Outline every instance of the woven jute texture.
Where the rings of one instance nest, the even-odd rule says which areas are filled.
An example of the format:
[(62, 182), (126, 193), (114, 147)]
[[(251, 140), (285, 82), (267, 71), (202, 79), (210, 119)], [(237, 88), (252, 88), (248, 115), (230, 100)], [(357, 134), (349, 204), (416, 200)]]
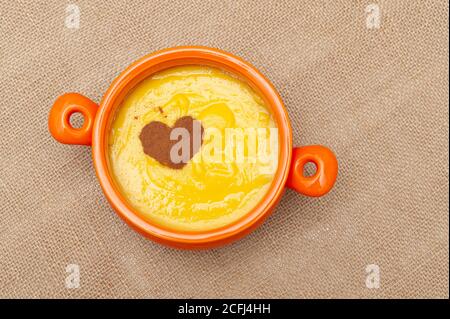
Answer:
[[(449, 160), (448, 155), (448, 1), (379, 0), (375, 1), (253, 1), (233, 0), (211, 1), (16, 1), (0, 2), (0, 297), (64, 297), (65, 298), (106, 297), (286, 297), (290, 298), (331, 297), (448, 297)], [(259, 229), (242, 240), (219, 249), (206, 251), (181, 251), (163, 247), (140, 236), (123, 223), (108, 204), (95, 177), (90, 147), (62, 145), (53, 140), (47, 129), (48, 111), (57, 96), (70, 91), (79, 92), (98, 102), (114, 78), (133, 61), (156, 50), (179, 45), (204, 45), (229, 51), (252, 63), (271, 80), (279, 91), (289, 112), (296, 145), (323, 144), (334, 150), (340, 163), (340, 175), (333, 191), (323, 198), (308, 198), (288, 190), (274, 213)], [(380, 284), (378, 289), (367, 288), (366, 280), (372, 264), (379, 266)], [(68, 289), (65, 281), (71, 274), (70, 264), (79, 265), (80, 288)], [(80, 28), (67, 28), (65, 18), (73, 13), (71, 2), (80, 9)], [(378, 4), (381, 28), (372, 28), (376, 11), (370, 3)]]

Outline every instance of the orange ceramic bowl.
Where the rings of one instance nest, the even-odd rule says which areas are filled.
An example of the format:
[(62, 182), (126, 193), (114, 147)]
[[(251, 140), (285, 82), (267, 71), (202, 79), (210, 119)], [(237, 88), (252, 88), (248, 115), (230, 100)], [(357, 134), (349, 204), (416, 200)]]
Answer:
[[(249, 233), (266, 219), (279, 201), (286, 186), (294, 189), (304, 195), (317, 197), (326, 194), (333, 186), (337, 176), (338, 166), (334, 154), (326, 147), (317, 145), (292, 148), (292, 133), (287, 112), (279, 95), (274, 87), (261, 73), (248, 63), (224, 51), (205, 47), (190, 47), (177, 47), (159, 51), (144, 57), (132, 64), (113, 81), (99, 105), (78, 93), (68, 93), (61, 96), (56, 100), (49, 114), (49, 130), (53, 137), (61, 143), (69, 144), (92, 145), (95, 169), (102, 188), (108, 200), (117, 213), (134, 229), (154, 241), (174, 247), (188, 249), (210, 248), (222, 245), (238, 239)], [(111, 174), (108, 161), (107, 142), (109, 130), (116, 109), (127, 95), (139, 82), (155, 73), (165, 69), (182, 65), (204, 65), (218, 68), (232, 73), (245, 81), (262, 96), (272, 113), (277, 124), (279, 135), (279, 163), (272, 183), (265, 197), (249, 212), (239, 220), (218, 229), (194, 232), (169, 229), (142, 219), (119, 190)], [(84, 125), (80, 128), (75, 128), (70, 125), (70, 116), (77, 112), (84, 116)], [(303, 166), (312, 161), (316, 166), (316, 173), (312, 176), (303, 176)]]

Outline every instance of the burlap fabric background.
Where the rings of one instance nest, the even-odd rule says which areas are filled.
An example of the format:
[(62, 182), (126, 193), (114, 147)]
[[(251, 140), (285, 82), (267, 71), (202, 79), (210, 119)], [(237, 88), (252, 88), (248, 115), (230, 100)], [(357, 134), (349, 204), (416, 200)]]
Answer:
[[(366, 25), (365, 1), (73, 1), (81, 10), (80, 29), (65, 28), (67, 1), (16, 1), (1, 1), (0, 10), (0, 157), (0, 297), (376, 297), (448, 297), (448, 114), (448, 1), (374, 1), (381, 7), (381, 29), (368, 29)], [(290, 113), (296, 145), (326, 144), (335, 151), (340, 162), (340, 177), (332, 193), (322, 199), (309, 199), (288, 190), (276, 211), (260, 229), (237, 243), (212, 251), (180, 251), (166, 248), (145, 239), (126, 226), (108, 205), (95, 176), (89, 147), (60, 145), (47, 132), (47, 112), (57, 96), (68, 91), (80, 92), (98, 102), (115, 76), (134, 60), (157, 49), (190, 44), (217, 47), (241, 56), (259, 68), (278, 88)], [(381, 288), (369, 289), (365, 285), (367, 264), (377, 264), (381, 271)], [(66, 289), (67, 264), (78, 264), (81, 271), (81, 286), (77, 289)]]

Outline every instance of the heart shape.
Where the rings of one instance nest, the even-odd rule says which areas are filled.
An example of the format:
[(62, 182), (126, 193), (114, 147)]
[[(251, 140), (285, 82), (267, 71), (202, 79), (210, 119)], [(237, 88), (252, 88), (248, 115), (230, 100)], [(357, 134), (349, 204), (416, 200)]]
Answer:
[[(185, 116), (178, 119), (172, 128), (163, 123), (158, 121), (153, 121), (144, 126), (139, 136), (145, 154), (153, 158), (163, 165), (175, 169), (182, 169), (194, 155), (199, 151), (203, 141), (203, 137), (204, 129), (201, 123), (190, 116)], [(183, 132), (186, 133), (186, 130), (189, 133), (188, 140), (183, 142), (189, 142), (188, 151), (184, 147), (182, 150), (182, 155), (180, 156), (179, 152), (175, 152), (177, 156), (171, 156), (171, 149), (178, 143), (182, 143), (181, 139), (186, 138), (186, 135), (181, 135), (177, 133)], [(170, 139), (172, 131), (177, 138), (172, 140)], [(185, 129), (174, 131), (176, 129)], [(178, 146), (175, 150), (179, 150)], [(195, 124), (198, 127), (195, 129)]]

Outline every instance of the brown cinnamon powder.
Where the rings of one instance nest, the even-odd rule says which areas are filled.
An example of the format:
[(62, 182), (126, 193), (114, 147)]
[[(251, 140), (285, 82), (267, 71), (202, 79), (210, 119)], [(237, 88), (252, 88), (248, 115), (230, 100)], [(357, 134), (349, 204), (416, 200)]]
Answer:
[[(144, 153), (153, 158), (163, 165), (167, 166), (174, 169), (182, 169), (187, 163), (199, 150), (203, 142), (203, 137), (204, 129), (200, 122), (190, 116), (185, 116), (176, 121), (173, 127), (170, 127), (163, 123), (158, 121), (153, 121), (144, 126), (139, 137), (143, 147)], [(170, 140), (170, 134), (174, 128), (185, 128), (189, 134), (189, 145), (190, 149), (187, 155), (188, 156), (178, 163), (172, 161), (170, 153), (173, 146), (180, 141), (181, 137), (177, 140)], [(194, 136), (199, 133), (194, 131), (194, 120), (200, 123), (200, 136)], [(199, 138), (199, 143), (194, 143), (194, 138)]]

